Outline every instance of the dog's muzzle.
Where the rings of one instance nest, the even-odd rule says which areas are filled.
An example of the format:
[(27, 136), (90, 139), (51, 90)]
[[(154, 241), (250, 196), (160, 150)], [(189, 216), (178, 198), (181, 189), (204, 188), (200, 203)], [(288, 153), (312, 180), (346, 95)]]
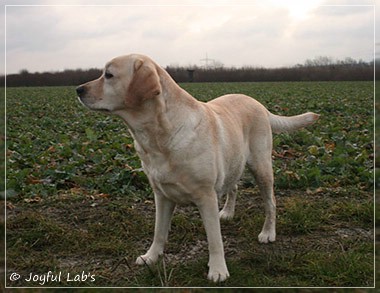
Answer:
[(81, 98), (85, 93), (85, 88), (84, 86), (80, 86), (76, 88), (76, 92), (78, 96), (79, 97)]

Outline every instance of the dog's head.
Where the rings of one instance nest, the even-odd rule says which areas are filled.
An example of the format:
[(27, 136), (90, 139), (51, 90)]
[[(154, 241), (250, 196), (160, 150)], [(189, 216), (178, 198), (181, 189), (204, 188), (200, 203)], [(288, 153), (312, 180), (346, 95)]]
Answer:
[(145, 102), (160, 95), (162, 91), (158, 71), (158, 67), (152, 60), (147, 57), (142, 55), (132, 54), (133, 55), (122, 56), (115, 58), (106, 64), (103, 73), (98, 79), (88, 82), (77, 87), (76, 91), (80, 100), (84, 105), (93, 110), (112, 112), (131, 109), (135, 110), (143, 106)]

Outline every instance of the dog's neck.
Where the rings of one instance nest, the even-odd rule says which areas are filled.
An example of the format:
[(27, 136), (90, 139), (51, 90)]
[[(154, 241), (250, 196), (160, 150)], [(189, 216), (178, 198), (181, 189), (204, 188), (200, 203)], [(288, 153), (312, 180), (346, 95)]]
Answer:
[[(114, 113), (119, 116), (125, 121), (132, 135), (144, 152), (151, 154), (165, 154), (169, 148), (172, 149), (190, 142), (191, 137), (185, 137), (181, 136), (181, 132), (187, 128), (191, 127), (195, 130), (196, 126), (200, 124), (200, 119), (193, 118), (198, 116), (202, 104), (181, 88), (173, 81), (167, 72), (160, 68), (157, 70), (162, 70), (160, 75), (162, 91), (160, 95), (146, 102), (142, 107), (137, 110), (121, 110)], [(188, 121), (189, 117), (194, 121)], [(188, 128), (185, 133), (189, 133)], [(189, 115), (190, 111), (193, 114)]]

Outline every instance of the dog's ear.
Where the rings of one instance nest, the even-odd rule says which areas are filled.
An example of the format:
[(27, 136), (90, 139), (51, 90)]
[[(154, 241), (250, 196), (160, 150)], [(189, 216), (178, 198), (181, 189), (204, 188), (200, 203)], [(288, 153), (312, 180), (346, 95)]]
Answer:
[(139, 69), (140, 69), (144, 62), (143, 60), (139, 59), (137, 59), (134, 63), (134, 72), (135, 72)]
[(130, 83), (128, 87), (127, 93), (126, 102), (127, 107), (135, 107), (141, 105), (144, 101), (148, 99), (153, 98), (161, 94), (161, 90), (160, 79), (155, 66), (152, 62), (137, 59), (134, 63), (133, 68), (133, 76)]

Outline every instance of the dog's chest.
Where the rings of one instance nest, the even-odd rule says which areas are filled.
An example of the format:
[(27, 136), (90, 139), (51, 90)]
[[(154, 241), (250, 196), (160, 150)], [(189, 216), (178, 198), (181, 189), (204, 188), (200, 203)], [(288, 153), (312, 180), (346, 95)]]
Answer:
[(186, 204), (191, 202), (191, 191), (186, 186), (186, 180), (183, 179), (180, 173), (174, 171), (168, 162), (163, 162), (159, 165), (147, 165), (143, 163), (143, 168), (146, 173), (155, 192), (159, 192), (166, 197), (174, 202), (181, 204)]
[(149, 154), (142, 152), (138, 149), (138, 153), (141, 160), (144, 171), (148, 177), (151, 185), (155, 192), (159, 192), (166, 197), (171, 200), (177, 203), (181, 204), (185, 204), (191, 202), (191, 194), (190, 190), (186, 186), (186, 182), (184, 174), (186, 168), (178, 168), (177, 164), (174, 165), (168, 158), (161, 154)]

